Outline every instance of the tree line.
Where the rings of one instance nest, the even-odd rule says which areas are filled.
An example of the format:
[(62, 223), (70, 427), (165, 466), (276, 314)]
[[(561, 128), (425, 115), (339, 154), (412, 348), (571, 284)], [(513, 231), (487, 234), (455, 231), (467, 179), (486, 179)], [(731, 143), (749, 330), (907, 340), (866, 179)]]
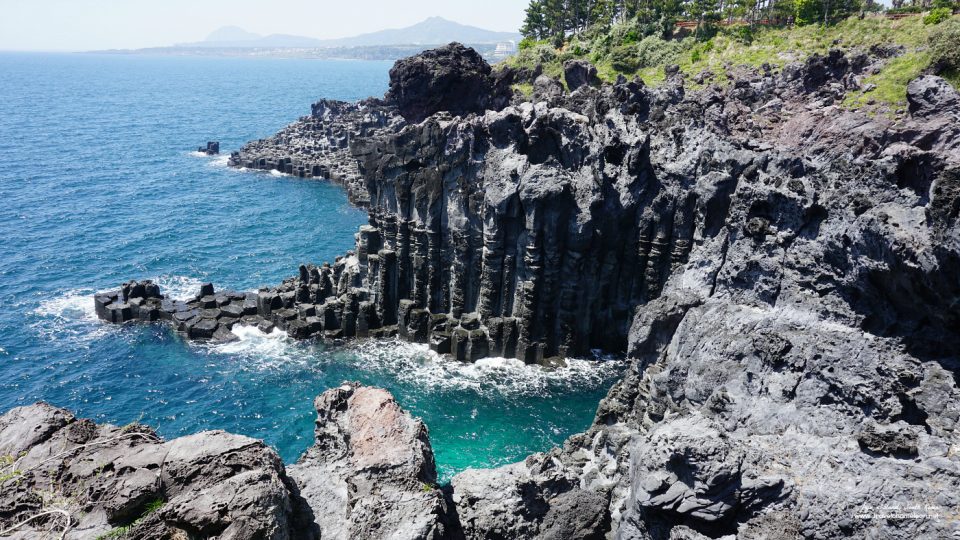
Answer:
[[(520, 33), (532, 40), (562, 40), (571, 35), (578, 35), (594, 27), (609, 27), (615, 24), (635, 23), (642, 35), (669, 34), (678, 20), (698, 22), (698, 28), (713, 25), (721, 21), (733, 22), (738, 20), (751, 25), (761, 22), (768, 24), (800, 24), (821, 23), (828, 24), (864, 10), (880, 10), (880, 6), (873, 0), (531, 0)], [(915, 0), (921, 2), (931, 0)]]

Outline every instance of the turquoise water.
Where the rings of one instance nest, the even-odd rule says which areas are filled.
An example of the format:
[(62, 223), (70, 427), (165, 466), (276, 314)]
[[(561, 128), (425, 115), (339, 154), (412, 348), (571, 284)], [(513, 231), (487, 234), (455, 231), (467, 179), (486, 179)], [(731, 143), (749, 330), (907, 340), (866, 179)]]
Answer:
[(338, 348), (289, 341), (281, 334), (265, 335), (249, 329), (238, 343), (216, 346), (186, 343), (164, 326), (105, 326), (95, 320), (91, 294), (132, 278), (154, 278), (172, 295), (192, 295), (202, 280), (242, 290), (275, 283), (294, 273), (301, 262), (324, 262), (352, 247), (354, 233), (366, 215), (348, 205), (342, 190), (328, 183), (228, 169), (224, 157), (206, 158), (190, 151), (208, 140), (219, 140), (226, 154), (250, 139), (265, 137), (309, 110), (310, 103), (322, 97), (352, 100), (386, 91), (388, 63), (0, 53), (0, 370), (0, 411), (42, 399), (100, 421), (123, 424), (137, 420), (156, 426), (162, 435), (172, 437), (205, 429), (222, 429), (264, 439), (291, 463), (312, 443), (313, 396), (347, 379), (382, 386), (428, 425), (443, 479), (465, 468), (514, 462), (532, 451), (545, 450), (590, 425), (597, 403), (619, 373), (619, 364), (575, 361), (566, 370), (546, 371), (499, 359), (468, 366), (435, 357), (419, 345), (365, 342)]

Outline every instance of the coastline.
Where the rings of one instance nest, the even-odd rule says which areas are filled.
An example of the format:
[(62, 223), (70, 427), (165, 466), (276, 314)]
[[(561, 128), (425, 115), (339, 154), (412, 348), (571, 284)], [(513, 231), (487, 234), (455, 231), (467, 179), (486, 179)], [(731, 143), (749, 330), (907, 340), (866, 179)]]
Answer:
[[(928, 519), (893, 522), (850, 516), (851, 508), (910, 506), (927, 497), (930, 482), (960, 486), (950, 442), (960, 395), (950, 373), (957, 360), (930, 342), (954, 344), (957, 247), (955, 204), (958, 130), (949, 117), (960, 109), (960, 96), (938, 77), (924, 76), (909, 85), (910, 117), (897, 125), (831, 106), (874, 60), (836, 52), (782, 70), (741, 72), (729, 87), (687, 92), (679, 75), (655, 90), (625, 79), (612, 86), (597, 86), (587, 65), (571, 64), (566, 78), (571, 94), (549, 77), (535, 78), (533, 104), (503, 93), (497, 76), (472, 63), (454, 70), (480, 92), (463, 95), (463, 85), (419, 79), (423, 73), (407, 73), (413, 89), (393, 84), (386, 100), (405, 121), (346, 143), (369, 196), (373, 224), (358, 234), (358, 249), (328, 268), (303, 266), (299, 275), (254, 300), (256, 312), (307, 322), (323, 293), (323, 331), (351, 333), (350, 315), (374, 317), (388, 332), (432, 343), (434, 308), (453, 326), (438, 329), (458, 357), (476, 360), (498, 349), (531, 363), (544, 363), (607, 341), (621, 345), (632, 362), (624, 377), (600, 404), (594, 425), (559, 448), (498, 469), (468, 471), (455, 477), (443, 499), (457, 513), (450, 530), (468, 537), (601, 537), (616, 530), (623, 537), (658, 538), (678, 533), (695, 539), (741, 533), (774, 537), (874, 534), (904, 537), (951, 532), (958, 523)], [(598, 317), (597, 327), (612, 335), (597, 338), (553, 306), (576, 306), (573, 294), (590, 286), (631, 300)], [(576, 237), (585, 215), (589, 228), (612, 236), (598, 255), (588, 250), (596, 236)], [(584, 275), (569, 261), (602, 260), (584, 288), (564, 279)], [(453, 256), (430, 255), (433, 233)], [(438, 103), (435, 83), (458, 89)], [(501, 316), (508, 307), (515, 320), (506, 331)], [(313, 115), (337, 121), (326, 104)], [(525, 259), (507, 264), (507, 245)], [(854, 477), (864, 484), (854, 492), (842, 488)], [(349, 297), (354, 289), (367, 289), (368, 298)], [(124, 298), (158, 298), (147, 290)], [(623, 239), (622, 229), (645, 235)]]

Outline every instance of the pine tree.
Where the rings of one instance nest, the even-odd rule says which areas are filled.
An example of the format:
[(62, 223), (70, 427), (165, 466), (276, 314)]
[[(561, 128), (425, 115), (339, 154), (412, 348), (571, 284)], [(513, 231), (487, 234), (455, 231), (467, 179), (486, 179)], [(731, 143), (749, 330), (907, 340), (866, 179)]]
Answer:
[(520, 30), (522, 35), (525, 37), (537, 40), (545, 39), (548, 34), (546, 21), (544, 15), (543, 4), (543, 0), (532, 0), (526, 10), (526, 15), (524, 23)]

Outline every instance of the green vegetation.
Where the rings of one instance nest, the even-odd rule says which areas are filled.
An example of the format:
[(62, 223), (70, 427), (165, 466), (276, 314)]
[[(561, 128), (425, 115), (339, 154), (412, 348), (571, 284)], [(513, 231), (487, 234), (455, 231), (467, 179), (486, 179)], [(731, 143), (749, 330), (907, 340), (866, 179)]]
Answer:
[(851, 108), (858, 108), (875, 103), (887, 105), (893, 107), (904, 107), (906, 103), (906, 85), (913, 79), (922, 74), (929, 65), (929, 55), (922, 52), (909, 52), (889, 61), (880, 73), (867, 77), (864, 81), (864, 88), (876, 87), (867, 92), (859, 92), (848, 94), (844, 102), (845, 105)]
[(952, 13), (952, 9), (943, 7), (945, 8), (937, 8), (930, 11), (923, 19), (924, 24), (938, 24), (951, 18)]
[(18, 470), (14, 470), (4, 473), (0, 473), (0, 484), (1, 484), (13, 478), (20, 476), (22, 472)]
[(97, 537), (96, 540), (119, 540), (125, 537), (151, 514), (162, 508), (165, 503), (161, 498), (148, 504), (140, 517), (130, 524), (125, 526), (115, 528), (104, 534)]
[[(596, 65), (600, 78), (610, 83), (620, 75), (631, 77), (637, 74), (647, 85), (656, 86), (665, 79), (664, 65), (676, 64), (687, 77), (687, 86), (695, 88), (694, 76), (704, 71), (713, 78), (707, 81), (723, 85), (728, 84), (727, 72), (730, 66), (746, 66), (758, 68), (765, 64), (777, 69), (790, 62), (802, 61), (813, 54), (826, 54), (830, 49), (867, 50), (874, 46), (903, 47), (903, 53), (891, 58), (878, 73), (865, 77), (865, 91), (850, 93), (844, 103), (851, 108), (876, 107), (894, 110), (905, 107), (905, 87), (910, 80), (925, 72), (939, 73), (956, 85), (960, 77), (960, 17), (949, 15), (937, 24), (926, 24), (923, 16), (909, 16), (897, 19), (877, 15), (848, 17), (830, 25), (814, 24), (789, 26), (729, 24), (714, 29), (709, 37), (696, 35), (688, 29), (677, 29), (666, 35), (649, 31), (641, 17), (584, 27), (582, 21), (575, 32), (568, 30), (558, 46), (550, 35), (538, 34), (527, 38), (519, 53), (506, 62), (510, 66), (533, 69), (539, 64), (546, 75), (561, 77), (563, 61), (574, 58), (584, 58)], [(802, 2), (791, 0), (794, 14)], [(764, 12), (772, 7), (765, 3)], [(831, 0), (838, 4), (844, 0)]]
[(5, 454), (0, 456), (0, 484), (5, 482), (22, 474), (22, 471), (14, 469), (14, 465), (17, 459), (14, 455)]
[(725, 2), (721, 0), (531, 0), (526, 11), (526, 16), (521, 31), (525, 38), (535, 41), (548, 41), (559, 47), (571, 37), (600, 32), (614, 34), (615, 46), (635, 43), (648, 36), (670, 37), (678, 20), (692, 22), (693, 36), (700, 40), (708, 39), (714, 35), (721, 24), (739, 21), (751, 27), (759, 23), (787, 24), (792, 20), (799, 25), (818, 23), (829, 24), (864, 11), (880, 11), (881, 5), (873, 0), (729, 0)]
[(929, 35), (930, 60), (937, 72), (957, 72), (960, 68), (960, 20), (954, 19), (932, 30)]

